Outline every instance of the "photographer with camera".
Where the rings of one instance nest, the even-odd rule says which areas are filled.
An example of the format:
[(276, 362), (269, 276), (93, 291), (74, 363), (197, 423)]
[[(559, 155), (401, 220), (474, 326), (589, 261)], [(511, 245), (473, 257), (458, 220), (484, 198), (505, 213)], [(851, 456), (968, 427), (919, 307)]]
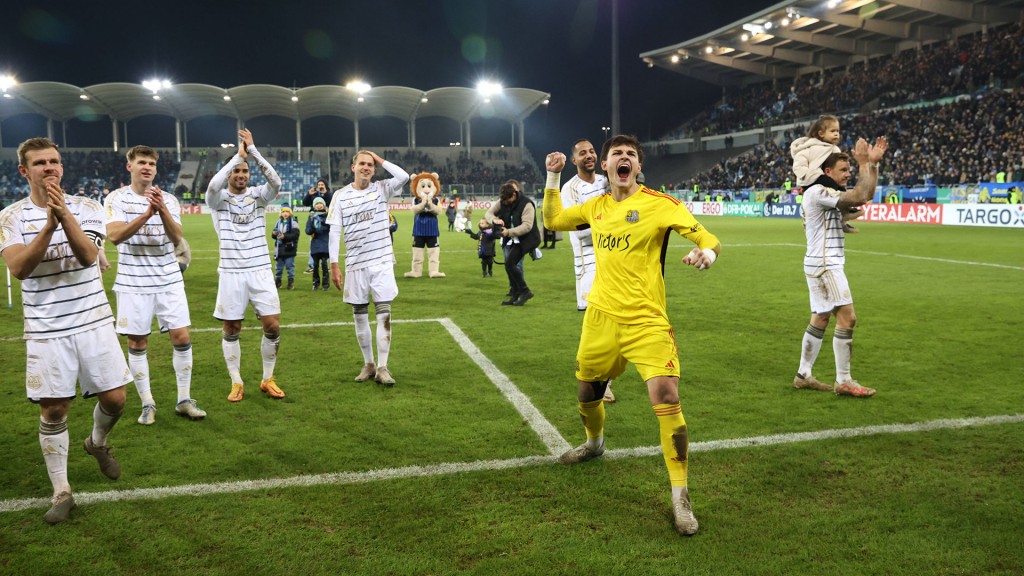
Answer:
[(510, 284), (509, 300), (503, 301), (502, 305), (523, 306), (533, 295), (526, 283), (522, 263), (524, 258), (540, 245), (539, 229), (535, 226), (535, 205), (529, 198), (521, 194), (519, 183), (513, 179), (503, 183), (500, 189), (500, 202), (491, 206), (484, 218), (495, 228), (496, 234), (500, 230), (505, 261), (505, 268)]

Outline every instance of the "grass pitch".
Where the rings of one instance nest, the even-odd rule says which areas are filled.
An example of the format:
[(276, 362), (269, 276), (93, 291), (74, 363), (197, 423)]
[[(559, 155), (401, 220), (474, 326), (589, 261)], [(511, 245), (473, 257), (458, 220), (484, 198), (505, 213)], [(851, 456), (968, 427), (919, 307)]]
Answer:
[[(220, 324), (211, 316), (216, 294), (216, 241), (208, 215), (183, 217), (194, 260), (185, 277), (193, 324), (194, 396), (210, 415), (200, 423), (175, 417), (171, 347), (165, 335), (151, 335), (149, 357), (158, 413), (154, 427), (138, 426), (138, 394), (129, 389), (128, 409), (110, 439), (124, 472), (116, 483), (105, 479), (79, 445), (90, 429), (92, 400), (72, 404), (69, 473), (79, 504), (67, 523), (51, 528), (41, 520), (51, 491), (37, 441), (38, 409), (24, 400), (24, 343), (17, 281), (13, 309), (0, 312), (0, 458), (5, 464), (0, 472), (0, 573), (395, 574), (637, 574), (1015, 574), (1024, 572), (1024, 488), (1024, 365), (1020, 354), (1024, 324), (1024, 230), (863, 223), (847, 241), (847, 268), (858, 314), (852, 374), (879, 394), (866, 401), (790, 388), (809, 314), (802, 270), (803, 236), (798, 220), (702, 218), (724, 244), (722, 258), (705, 274), (678, 264), (691, 245), (674, 237), (665, 270), (669, 306), (682, 359), (681, 397), (693, 444), (689, 480), (701, 532), (685, 540), (672, 530), (667, 477), (657, 446), (657, 424), (636, 371), (631, 368), (613, 385), (620, 402), (607, 408), (608, 457), (572, 468), (555, 463), (558, 450), (582, 441), (572, 373), (582, 314), (577, 313), (568, 242), (526, 264), (526, 278), (537, 296), (524, 307), (500, 307), (507, 286), (502, 268), (482, 279), (474, 243), (465, 234), (442, 232), (442, 279), (409, 279), (411, 215), (400, 212), (396, 246), (399, 283), (390, 366), (399, 384), (390, 389), (352, 381), (362, 362), (351, 324), (351, 312), (337, 291), (315, 293), (300, 261), (295, 291), (282, 291), (282, 340), (276, 375), (288, 398), (276, 402), (260, 394), (259, 325), (250, 311), (241, 340), (247, 396), (239, 405), (225, 401), (230, 386), (220, 347)], [(814, 372), (823, 380), (833, 377), (830, 329)], [(883, 433), (878, 426), (908, 424)]]

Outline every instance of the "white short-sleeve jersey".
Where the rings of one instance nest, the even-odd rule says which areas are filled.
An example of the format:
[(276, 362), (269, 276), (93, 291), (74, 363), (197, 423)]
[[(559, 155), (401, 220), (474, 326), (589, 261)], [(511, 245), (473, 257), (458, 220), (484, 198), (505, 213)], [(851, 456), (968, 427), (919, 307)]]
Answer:
[[(155, 213), (135, 234), (118, 245), (118, 256), (117, 273), (113, 289), (117, 293), (150, 294), (168, 292), (183, 284), (182, 275), (174, 254), (174, 245), (168, 237), (162, 219)], [(110, 193), (104, 202), (108, 222), (129, 223), (147, 210), (149, 203), (147, 198), (134, 192), (129, 185)], [(162, 192), (163, 200), (175, 222), (181, 225), (180, 204), (172, 194)]]
[[(83, 265), (72, 252), (62, 225), (58, 225), (52, 236), (43, 259), (27, 278), (21, 281), (25, 339), (38, 340), (62, 337), (94, 329), (106, 323), (113, 324), (113, 316), (96, 264)], [(13, 204), (0, 213), (0, 252), (13, 245), (31, 243), (46, 223), (48, 210), (37, 206), (26, 198)], [(69, 212), (79, 223), (83, 231), (105, 236), (105, 223), (103, 206), (94, 200), (76, 196), (65, 196), (65, 203)]]
[(819, 276), (827, 270), (842, 270), (845, 263), (844, 241), (845, 237), (842, 227), (842, 215), (837, 205), (841, 191), (819, 184), (815, 184), (805, 190), (802, 203), (802, 214), (807, 244), (804, 262), (804, 269), (807, 276)]
[(395, 261), (390, 232), (390, 223), (388, 213), (388, 199), (400, 194), (404, 185), (408, 180), (408, 174), (390, 162), (384, 162), (382, 167), (395, 177), (373, 182), (364, 190), (357, 190), (350, 184), (334, 192), (327, 219), (333, 230), (342, 229), (345, 248), (345, 271), (351, 271), (384, 264), (393, 265)]

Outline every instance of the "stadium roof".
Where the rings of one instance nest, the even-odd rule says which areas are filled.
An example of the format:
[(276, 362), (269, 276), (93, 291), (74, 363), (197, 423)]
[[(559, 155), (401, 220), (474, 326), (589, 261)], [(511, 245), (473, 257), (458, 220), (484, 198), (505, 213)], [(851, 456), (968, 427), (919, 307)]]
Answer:
[(640, 54), (640, 58), (650, 66), (658, 66), (714, 84), (724, 86), (739, 86), (771, 80), (789, 78), (862, 62), (871, 57), (886, 55), (940, 41), (948, 40), (1001, 24), (1024, 21), (1024, 8), (1019, 0), (787, 0), (702, 36)]
[(169, 116), (184, 122), (203, 116), (216, 115), (231, 117), (243, 121), (262, 116), (279, 116), (299, 121), (321, 116), (337, 116), (353, 121), (365, 118), (390, 116), (409, 122), (426, 117), (443, 117), (462, 123), (474, 118), (494, 118), (518, 124), (550, 98), (550, 94), (532, 89), (507, 88), (487, 99), (474, 89), (462, 87), (447, 87), (424, 91), (412, 88), (395, 86), (373, 87), (362, 94), (338, 85), (324, 85), (293, 89), (279, 86), (258, 84), (224, 88), (203, 84), (177, 84), (154, 91), (137, 83), (106, 83), (83, 87), (56, 82), (29, 82), (9, 87), (0, 101), (0, 121), (21, 114), (37, 114), (59, 122), (103, 116), (122, 122), (148, 115)]

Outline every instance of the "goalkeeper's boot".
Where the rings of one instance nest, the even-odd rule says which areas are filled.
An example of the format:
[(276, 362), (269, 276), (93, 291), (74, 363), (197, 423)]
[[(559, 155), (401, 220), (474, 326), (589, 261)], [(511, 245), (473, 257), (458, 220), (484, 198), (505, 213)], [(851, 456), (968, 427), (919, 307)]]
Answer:
[(680, 496), (673, 497), (673, 504), (674, 522), (676, 530), (681, 534), (687, 536), (695, 534), (698, 530), (698, 522), (693, 513), (687, 489), (684, 488)]
[(600, 456), (604, 453), (604, 442), (602, 438), (601, 444), (596, 447), (592, 447), (586, 442), (583, 444), (567, 451), (559, 457), (560, 462), (567, 464), (572, 464), (584, 462)]

